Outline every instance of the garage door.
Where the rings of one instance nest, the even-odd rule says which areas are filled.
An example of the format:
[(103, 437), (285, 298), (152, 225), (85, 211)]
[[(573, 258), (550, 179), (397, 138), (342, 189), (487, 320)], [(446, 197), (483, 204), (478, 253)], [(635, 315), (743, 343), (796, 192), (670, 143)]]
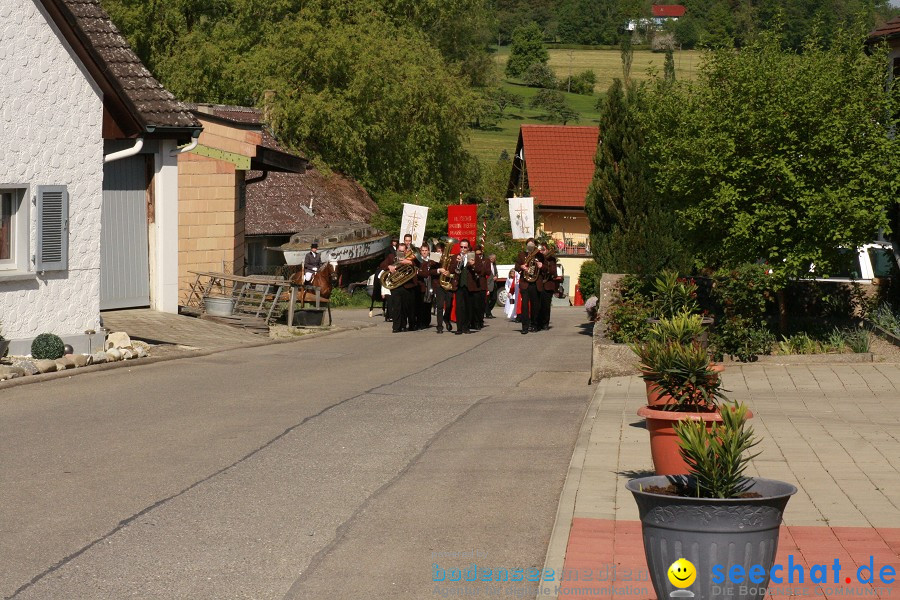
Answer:
[(146, 196), (147, 180), (146, 155), (140, 155), (112, 162), (104, 166), (101, 245), (101, 310), (122, 308), (150, 306), (147, 204)]

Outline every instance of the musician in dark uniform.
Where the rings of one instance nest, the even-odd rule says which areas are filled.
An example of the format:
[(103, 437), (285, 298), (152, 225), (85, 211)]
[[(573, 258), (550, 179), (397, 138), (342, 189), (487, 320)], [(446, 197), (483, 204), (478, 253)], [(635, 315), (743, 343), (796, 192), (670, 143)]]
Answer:
[[(531, 330), (535, 330), (539, 310), (539, 293), (536, 282), (529, 282), (525, 277), (528, 267), (528, 257), (536, 248), (535, 238), (529, 238), (526, 243), (525, 251), (520, 252), (515, 263), (515, 270), (520, 274), (519, 289), (522, 304), (521, 313), (522, 334), (526, 334)], [(537, 253), (534, 257), (536, 267), (539, 272), (544, 266), (542, 261), (543, 256)]]
[(558, 274), (557, 261), (555, 257), (548, 252), (548, 248), (546, 244), (542, 243), (539, 247), (544, 258), (544, 267), (538, 280), (538, 290), (540, 302), (540, 306), (538, 322), (536, 325), (536, 330), (550, 330), (550, 317), (553, 297), (557, 291), (559, 283), (562, 279)]
[(435, 285), (434, 280), (434, 274), (436, 273), (437, 263), (430, 258), (430, 248), (427, 243), (423, 243), (420, 248), (419, 257), (420, 263), (418, 269), (419, 293), (421, 297), (421, 302), (418, 308), (417, 317), (417, 323), (418, 329), (428, 329), (431, 325), (431, 317), (433, 302), (435, 297), (434, 290)]
[(457, 335), (471, 333), (472, 312), (472, 296), (477, 292), (479, 273), (474, 254), (469, 253), (470, 243), (468, 239), (462, 239), (460, 243), (460, 253), (455, 255), (451, 263), (454, 275), (452, 288), (455, 294), (456, 308)]
[(472, 297), (472, 307), (471, 314), (472, 318), (471, 329), (478, 331), (484, 327), (484, 317), (486, 304), (488, 265), (485, 260), (483, 254), (483, 248), (480, 246), (476, 246), (475, 251), (478, 276), (478, 287)]
[[(419, 329), (419, 317), (422, 301), (422, 293), (418, 285), (411, 292), (410, 309), (408, 317), (408, 330), (413, 331)], [(413, 236), (410, 234), (405, 234), (403, 238), (403, 243), (406, 248), (414, 252), (418, 250), (413, 243)]]
[[(409, 280), (391, 291), (391, 317), (393, 324), (392, 329), (395, 334), (409, 329), (408, 324), (411, 316), (413, 291), (419, 287), (418, 276), (414, 276)], [(390, 253), (380, 266), (380, 269), (388, 271), (392, 273), (396, 271), (398, 264), (412, 265), (418, 269), (418, 260), (414, 258), (405, 258), (406, 252), (406, 245), (401, 243), (398, 247), (396, 256)]]
[[(453, 331), (451, 320), (454, 292), (452, 290), (446, 290), (440, 286), (440, 275), (445, 274), (449, 275), (452, 273), (447, 273), (440, 267), (440, 263), (432, 261), (433, 268), (432, 277), (432, 286), (435, 296), (434, 302), (436, 307), (437, 325), (437, 334), (442, 333), (445, 325), (449, 333)], [(450, 252), (450, 249), (445, 247), (443, 242), (437, 244), (437, 250), (443, 258), (445, 252)]]

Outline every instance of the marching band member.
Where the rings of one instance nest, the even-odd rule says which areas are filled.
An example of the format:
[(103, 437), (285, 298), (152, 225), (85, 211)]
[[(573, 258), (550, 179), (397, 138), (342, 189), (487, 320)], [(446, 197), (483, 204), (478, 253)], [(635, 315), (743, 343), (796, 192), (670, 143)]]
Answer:
[(488, 265), (484, 259), (483, 254), (483, 248), (480, 246), (476, 246), (475, 251), (476, 267), (478, 287), (474, 291), (472, 298), (471, 317), (471, 329), (476, 331), (481, 330), (484, 326), (484, 319), (486, 303)]
[(548, 253), (548, 246), (543, 242), (540, 246), (541, 253), (545, 258), (544, 267), (538, 280), (538, 285), (540, 301), (539, 319), (536, 326), (537, 330), (550, 330), (550, 316), (552, 304), (552, 299), (562, 278), (558, 276), (557, 263), (556, 258)]
[(457, 328), (456, 335), (471, 333), (470, 325), (472, 321), (472, 297), (478, 285), (479, 273), (475, 270), (476, 264), (474, 255), (469, 254), (470, 244), (468, 238), (460, 241), (460, 251), (450, 263), (454, 265), (453, 280), (453, 290), (455, 295)]
[(499, 291), (497, 280), (499, 276), (496, 261), (496, 254), (492, 254), (488, 256), (487, 295), (487, 305), (484, 314), (484, 318), (489, 319), (494, 318), (492, 311), (496, 305)]
[[(448, 332), (453, 332), (451, 320), (454, 292), (451, 290), (445, 290), (440, 284), (440, 278), (441, 274), (451, 275), (441, 268), (438, 262), (432, 261), (433, 268), (432, 275), (432, 287), (435, 294), (435, 300), (437, 323), (437, 333), (441, 335), (445, 324)], [(450, 252), (450, 249), (445, 247), (445, 244), (442, 242), (437, 244), (437, 250), (443, 258), (445, 252)]]
[[(412, 314), (412, 299), (414, 291), (419, 286), (418, 277), (414, 276), (407, 282), (391, 291), (391, 298), (390, 307), (393, 333), (398, 333), (409, 329), (410, 318)], [(382, 262), (380, 269), (392, 272), (396, 271), (396, 265), (399, 259), (399, 264), (418, 265), (418, 259), (405, 258), (407, 247), (403, 242), (398, 247), (396, 256), (392, 254), (388, 254), (386, 259)]]
[[(415, 287), (411, 288), (410, 301), (410, 306), (407, 321), (407, 326), (408, 330), (413, 331), (419, 329), (419, 317), (422, 301), (422, 294), (419, 283)], [(417, 250), (413, 243), (413, 236), (410, 234), (404, 234), (403, 243), (407, 249), (416, 252)]]
[(438, 265), (430, 258), (430, 249), (427, 243), (422, 243), (419, 255), (420, 261), (418, 273), (419, 287), (419, 292), (421, 299), (418, 309), (417, 316), (417, 325), (418, 329), (425, 329), (431, 327), (431, 317), (433, 301), (435, 296), (434, 291), (435, 285), (434, 274)]
[[(530, 282), (522, 275), (519, 280), (519, 287), (522, 303), (521, 322), (522, 326), (521, 333), (526, 334), (536, 326), (538, 320), (539, 304), (540, 300), (537, 282)], [(526, 243), (525, 251), (520, 251), (515, 264), (515, 270), (521, 275), (528, 269), (528, 257), (536, 248), (536, 242), (533, 238), (529, 238)], [(542, 254), (538, 253), (534, 258), (536, 266), (539, 272), (544, 267)]]

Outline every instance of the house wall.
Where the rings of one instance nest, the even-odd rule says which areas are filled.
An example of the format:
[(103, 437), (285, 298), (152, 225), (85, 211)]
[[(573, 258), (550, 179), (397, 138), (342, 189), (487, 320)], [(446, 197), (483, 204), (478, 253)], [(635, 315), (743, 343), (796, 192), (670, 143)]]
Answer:
[[(189, 271), (242, 272), (245, 256), (245, 210), (239, 203), (245, 172), (237, 169), (234, 164), (223, 160), (209, 158), (192, 153), (185, 153), (178, 157), (179, 189), (178, 261), (178, 287), (180, 300), (184, 304), (189, 294), (189, 287), (196, 277)], [(250, 157), (255, 156), (256, 146), (261, 143), (261, 132), (236, 128), (201, 118), (204, 130), (198, 141), (201, 145)]]
[[(42, 332), (55, 333), (85, 352), (88, 346), (85, 330), (99, 328), (100, 235), (103, 169), (102, 95), (46, 14), (35, 0), (0, 0), (0, 141), (0, 184), (28, 184), (33, 198), (39, 185), (67, 185), (69, 198), (68, 270), (41, 275), (33, 272), (33, 263), (29, 262), (29, 272), (0, 275), (0, 326), (5, 337), (14, 341), (11, 352), (26, 352), (31, 338)], [(36, 252), (36, 211), (31, 207), (29, 245), (31, 256)]]
[[(565, 250), (558, 252), (558, 263), (564, 267), (565, 275), (569, 277), (569, 285), (567, 289), (570, 299), (574, 298), (575, 288), (581, 266), (586, 260), (593, 260), (588, 253), (589, 243), (590, 225), (585, 212), (581, 210), (576, 211), (572, 210), (565, 211), (539, 210), (540, 228), (556, 240), (571, 240), (575, 247), (569, 247)], [(582, 248), (576, 247), (579, 243), (583, 243), (586, 247)]]

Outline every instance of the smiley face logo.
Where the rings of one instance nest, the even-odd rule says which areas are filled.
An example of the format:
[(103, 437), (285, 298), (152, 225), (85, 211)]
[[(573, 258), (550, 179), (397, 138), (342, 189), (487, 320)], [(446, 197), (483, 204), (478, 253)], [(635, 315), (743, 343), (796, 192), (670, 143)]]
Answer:
[(672, 563), (667, 572), (670, 583), (677, 588), (687, 588), (695, 582), (697, 573), (693, 564), (684, 558), (682, 558)]

